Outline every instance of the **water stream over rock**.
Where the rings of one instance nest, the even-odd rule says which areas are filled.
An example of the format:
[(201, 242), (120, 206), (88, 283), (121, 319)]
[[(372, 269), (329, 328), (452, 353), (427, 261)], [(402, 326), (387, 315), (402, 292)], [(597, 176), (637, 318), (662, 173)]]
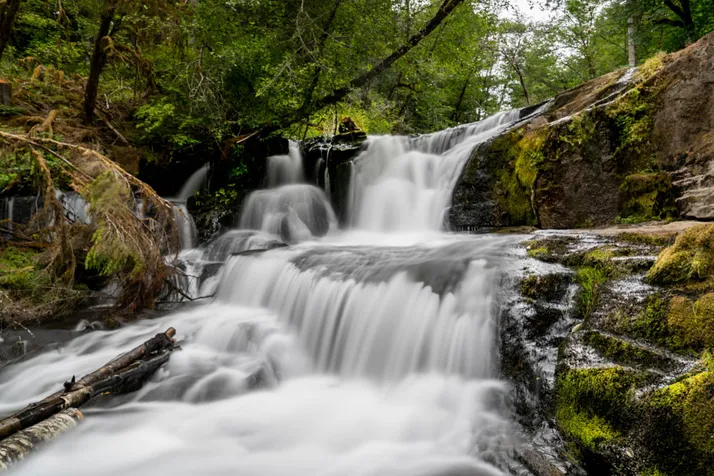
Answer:
[[(270, 159), (268, 189), (256, 192), (245, 203), (240, 230), (232, 230), (202, 249), (185, 251), (200, 264), (195, 271), (213, 267), (214, 276), (192, 285), (194, 295), (216, 294), (211, 304), (186, 306), (180, 312), (110, 331), (95, 331), (4, 369), (0, 375), (0, 413), (10, 412), (46, 394), (68, 378), (89, 371), (169, 325), (177, 328), (182, 350), (138, 392), (86, 410), (87, 418), (82, 425), (15, 469), (16, 474), (217, 475), (472, 475), (529, 474), (513, 457), (521, 442), (509, 403), (509, 383), (499, 379), (499, 315), (506, 277), (520, 259), (509, 250), (523, 237), (494, 235), (473, 236), (446, 233), (441, 229), (453, 185), (473, 148), (517, 120), (519, 113), (511, 111), (475, 124), (417, 138), (373, 137), (354, 167), (352, 229), (340, 231), (324, 192), (303, 182), (299, 152), (292, 146), (289, 155)], [(293, 246), (270, 249), (290, 241)]]

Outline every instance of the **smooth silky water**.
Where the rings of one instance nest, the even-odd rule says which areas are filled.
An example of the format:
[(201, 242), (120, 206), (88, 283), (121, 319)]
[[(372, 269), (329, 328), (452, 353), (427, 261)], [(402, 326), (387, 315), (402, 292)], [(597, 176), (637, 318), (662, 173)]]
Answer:
[[(218, 274), (189, 288), (196, 295), (216, 294), (210, 304), (185, 306), (180, 312), (110, 331), (94, 331), (7, 368), (0, 373), (0, 413), (9, 413), (55, 390), (73, 375), (80, 376), (170, 326), (177, 328), (181, 349), (140, 391), (86, 408), (83, 423), (13, 470), (15, 474), (94, 475), (500, 475), (521, 471), (512, 456), (519, 443), (508, 403), (509, 385), (499, 379), (498, 320), (502, 283), (509, 267), (518, 265), (509, 250), (521, 237), (489, 235), (473, 236), (441, 232), (443, 219), (455, 181), (474, 146), (506, 128), (519, 114), (502, 114), (481, 123), (418, 138), (388, 137), (370, 138), (367, 149), (355, 160), (350, 230), (339, 231), (323, 192), (303, 182), (298, 151), (291, 145), (290, 155), (270, 159), (268, 189), (256, 192), (243, 206), (243, 229), (231, 231), (204, 248), (183, 253), (197, 261), (193, 271), (224, 262)], [(249, 249), (267, 249), (286, 239), (295, 245), (249, 254), (234, 254)], [(319, 203), (309, 204), (307, 197), (319, 197)]]

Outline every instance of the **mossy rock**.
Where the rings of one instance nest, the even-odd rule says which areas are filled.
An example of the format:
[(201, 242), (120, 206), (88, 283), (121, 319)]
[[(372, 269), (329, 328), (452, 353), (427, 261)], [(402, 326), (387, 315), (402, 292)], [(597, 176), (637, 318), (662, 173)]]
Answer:
[(645, 398), (642, 404), (642, 419), (644, 426), (640, 436), (649, 452), (648, 458), (660, 474), (673, 475), (693, 474), (702, 475), (714, 475), (714, 388), (714, 372), (706, 371), (679, 381), (664, 388), (654, 391)]
[(645, 246), (651, 248), (660, 248), (672, 245), (676, 238), (676, 233), (654, 233), (632, 232), (624, 232), (619, 234), (615, 237), (616, 241), (629, 244)]
[(577, 241), (575, 237), (556, 237), (531, 240), (523, 243), (526, 247), (528, 256), (541, 261), (549, 263), (563, 263), (568, 255), (569, 245)]
[(556, 421), (567, 437), (573, 441), (579, 448), (596, 451), (603, 445), (611, 443), (626, 431), (635, 415), (633, 404), (634, 392), (645, 385), (651, 380), (651, 376), (647, 373), (618, 366), (600, 368), (568, 369), (558, 374), (556, 386)]
[(664, 172), (653, 172), (651, 173), (637, 173), (626, 176), (620, 188), (620, 198), (621, 202), (620, 211), (621, 221), (636, 222), (673, 218), (677, 217), (677, 208), (675, 202), (676, 196), (674, 192), (670, 175)]
[(568, 287), (572, 282), (573, 276), (568, 273), (551, 273), (542, 275), (533, 275), (525, 277), (520, 283), (520, 287), (522, 295), (533, 300), (551, 302), (561, 302), (566, 295)]
[(616, 337), (611, 336), (595, 331), (587, 331), (583, 337), (583, 341), (603, 356), (613, 362), (619, 364), (644, 369), (672, 370), (675, 364), (670, 358), (665, 355)]
[(661, 252), (656, 262), (647, 275), (647, 280), (653, 284), (668, 285), (680, 285), (689, 283), (710, 281), (714, 271), (714, 224), (693, 226), (684, 231), (677, 237), (674, 244)]
[(678, 344), (682, 347), (689, 347), (699, 350), (714, 347), (714, 293), (707, 293), (695, 302), (683, 296), (674, 296), (669, 303), (667, 315), (667, 323), (679, 339)]

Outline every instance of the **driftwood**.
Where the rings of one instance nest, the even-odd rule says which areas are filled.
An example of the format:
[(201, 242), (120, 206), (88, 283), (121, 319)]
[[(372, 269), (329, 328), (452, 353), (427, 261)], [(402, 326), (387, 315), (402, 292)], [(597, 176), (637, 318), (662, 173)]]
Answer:
[(0, 421), (0, 440), (32, 426), (70, 407), (78, 408), (95, 396), (107, 393), (120, 393), (134, 390), (167, 361), (174, 346), (175, 329), (170, 328), (164, 333), (160, 333), (139, 346), (109, 362), (99, 369), (83, 377), (78, 381), (72, 380), (64, 383), (64, 389), (53, 394), (38, 402), (32, 404), (19, 412)]
[(11, 466), (17, 463), (23, 459), (38, 447), (65, 432), (77, 426), (83, 418), (81, 411), (75, 408), (68, 408), (35, 425), (30, 428), (20, 431), (10, 437), (0, 441), (0, 471), (5, 471)]

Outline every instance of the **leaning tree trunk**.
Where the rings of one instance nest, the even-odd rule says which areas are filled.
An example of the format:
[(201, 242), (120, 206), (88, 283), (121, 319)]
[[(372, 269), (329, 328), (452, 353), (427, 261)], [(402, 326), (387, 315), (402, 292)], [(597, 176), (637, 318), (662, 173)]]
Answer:
[(0, 471), (5, 471), (22, 460), (34, 451), (40, 446), (50, 441), (65, 432), (77, 426), (83, 417), (81, 411), (75, 408), (68, 408), (31, 427), (16, 433), (0, 442)]
[(86, 85), (84, 103), (83, 107), (85, 124), (89, 124), (93, 121), (100, 76), (105, 65), (107, 57), (106, 50), (106, 42), (105, 38), (109, 35), (114, 15), (115, 8), (112, 6), (104, 10), (101, 17), (99, 30), (94, 45), (94, 49), (91, 61), (90, 72)]
[(14, 23), (18, 13), (21, 0), (6, 0), (4, 1), (0, 0), (0, 59), (11, 37)]
[(325, 96), (313, 103), (313, 111), (318, 110), (325, 107), (339, 102), (351, 91), (367, 84), (383, 72), (390, 68), (399, 59), (408, 53), (412, 48), (416, 46), (442, 23), (464, 0), (444, 0), (435, 15), (424, 27), (408, 39), (406, 43), (402, 45), (363, 74), (357, 77), (353, 78), (347, 86), (340, 88)]

